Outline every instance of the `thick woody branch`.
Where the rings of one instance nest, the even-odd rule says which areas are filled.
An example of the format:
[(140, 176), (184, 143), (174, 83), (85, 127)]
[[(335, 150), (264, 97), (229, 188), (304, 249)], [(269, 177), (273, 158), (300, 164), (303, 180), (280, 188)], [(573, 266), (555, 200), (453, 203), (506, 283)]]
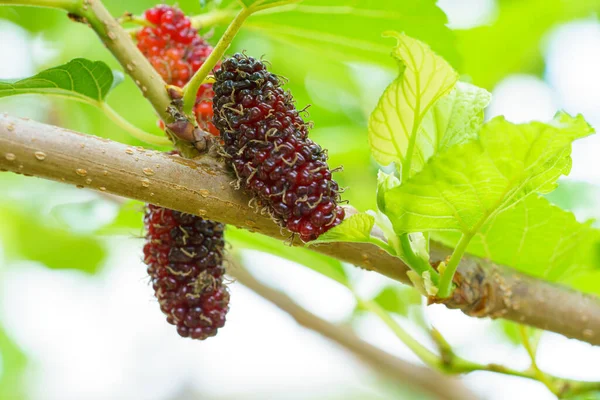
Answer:
[(258, 281), (245, 269), (237, 264), (233, 264), (228, 273), (237, 279), (236, 280), (293, 317), (297, 323), (322, 335), (337, 343), (350, 351), (369, 365), (375, 370), (386, 375), (399, 385), (406, 385), (439, 399), (458, 400), (466, 400), (478, 398), (458, 381), (431, 369), (410, 363), (396, 357), (362, 340), (352, 331), (331, 323), (318, 317), (297, 304), (289, 296)]
[[(258, 214), (248, 204), (250, 199), (230, 185), (233, 178), (222, 164), (209, 157), (191, 161), (140, 148), (134, 148), (108, 140), (78, 133), (32, 121), (0, 115), (0, 169), (45, 178), (135, 199), (202, 216), (285, 240), (288, 236), (266, 216)], [(473, 258), (461, 261), (456, 278), (458, 287), (453, 296), (442, 301), (450, 308), (459, 308), (469, 316), (503, 318), (555, 332), (600, 346), (600, 298), (575, 291), (568, 288), (531, 277), (503, 266), (487, 264)], [(407, 267), (401, 261), (373, 245), (354, 243), (335, 243), (313, 247), (314, 250), (408, 284)], [(442, 260), (449, 254), (451, 250), (434, 243), (432, 247), (432, 260)]]

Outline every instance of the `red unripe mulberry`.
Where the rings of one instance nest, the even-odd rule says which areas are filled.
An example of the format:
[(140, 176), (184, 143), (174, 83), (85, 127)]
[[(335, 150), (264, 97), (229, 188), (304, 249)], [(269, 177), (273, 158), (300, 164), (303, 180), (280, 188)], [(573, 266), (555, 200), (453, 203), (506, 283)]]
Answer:
[[(144, 12), (145, 19), (154, 25), (142, 28), (137, 34), (137, 46), (167, 84), (183, 87), (203, 64), (213, 49), (197, 31), (191, 25), (191, 20), (185, 16), (181, 10), (167, 5), (159, 5)], [(213, 95), (212, 84), (205, 84), (200, 87), (197, 96), (196, 105), (194, 109), (200, 128), (216, 136), (218, 135), (218, 131), (212, 123), (213, 112), (212, 107), (212, 99)]]

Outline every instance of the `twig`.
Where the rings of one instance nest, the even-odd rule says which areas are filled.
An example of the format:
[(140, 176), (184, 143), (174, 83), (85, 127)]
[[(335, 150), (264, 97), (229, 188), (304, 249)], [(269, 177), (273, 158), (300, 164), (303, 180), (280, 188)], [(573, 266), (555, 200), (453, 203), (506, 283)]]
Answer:
[(81, 8), (73, 13), (81, 18), (92, 27), (107, 48), (120, 63), (124, 70), (134, 81), (143, 94), (150, 102), (160, 117), (166, 122), (172, 122), (173, 117), (168, 111), (171, 101), (165, 87), (165, 83), (162, 78), (136, 46), (129, 35), (99, 0), (84, 0)]
[(458, 381), (428, 368), (415, 365), (395, 357), (384, 351), (364, 341), (351, 331), (322, 319), (296, 304), (289, 296), (258, 281), (245, 269), (238, 264), (233, 264), (228, 273), (237, 279), (236, 280), (293, 317), (299, 324), (328, 338), (349, 350), (376, 370), (385, 374), (399, 384), (404, 385), (409, 385), (421, 391), (442, 399), (468, 400), (478, 398)]
[(557, 391), (555, 386), (546, 374), (538, 367), (536, 359), (536, 350), (533, 346), (530, 340), (528, 335), (526, 326), (520, 325), (519, 330), (521, 338), (522, 343), (530, 358), (531, 362), (531, 369), (536, 377), (538, 381), (542, 382), (553, 394), (558, 395)]
[(366, 300), (356, 297), (357, 301), (362, 308), (373, 313), (379, 317), (394, 333), (421, 361), (431, 367), (437, 367), (439, 363), (439, 357), (434, 353), (425, 347), (415, 339), (394, 320), (391, 315), (375, 302), (374, 301)]
[(187, 114), (191, 113), (195, 102), (198, 91), (206, 78), (223, 56), (245, 20), (253, 11), (249, 8), (242, 8), (230, 24), (219, 41), (203, 64), (184, 87), (183, 103), (183, 111)]
[[(0, 169), (46, 178), (131, 198), (202, 216), (255, 231), (282, 240), (287, 239), (269, 218), (256, 213), (248, 204), (249, 198), (229, 185), (233, 178), (223, 165), (208, 157), (195, 161), (172, 157), (158, 152), (134, 148), (115, 142), (32, 121), (0, 114)], [(457, 287), (452, 296), (446, 299), (430, 299), (475, 317), (503, 318), (555, 332), (593, 344), (600, 345), (600, 298), (528, 276), (509, 268), (469, 257), (463, 257), (454, 280)], [(411, 283), (406, 275), (407, 267), (398, 259), (371, 244), (349, 243), (334, 243), (325, 245), (312, 246), (311, 249), (406, 283)], [(444, 259), (450, 250), (432, 241), (431, 250), (433, 260)], [(83, 176), (77, 170), (85, 170), (87, 175)], [(296, 240), (295, 245), (304, 245)]]

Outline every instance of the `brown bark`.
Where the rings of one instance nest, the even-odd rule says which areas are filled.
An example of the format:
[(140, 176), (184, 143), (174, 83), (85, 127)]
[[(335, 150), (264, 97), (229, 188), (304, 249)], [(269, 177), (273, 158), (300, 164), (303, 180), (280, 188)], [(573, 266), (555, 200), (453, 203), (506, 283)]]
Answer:
[[(265, 216), (261, 215), (248, 205), (250, 198), (229, 185), (233, 178), (220, 163), (209, 157), (193, 161), (170, 156), (142, 148), (135, 148), (111, 141), (31, 121), (0, 114), (0, 169), (45, 178), (151, 203), (217, 220), (284, 240), (289, 236)], [(461, 263), (457, 276), (460, 285), (454, 296), (444, 302), (448, 307), (461, 309), (469, 316), (503, 318), (555, 332), (593, 344), (600, 345), (600, 298), (584, 294), (565, 287), (533, 278), (504, 266), (495, 265), (469, 258)], [(401, 261), (373, 245), (352, 243), (336, 243), (316, 246), (314, 250), (408, 284), (407, 267)], [(440, 260), (447, 256), (451, 250), (434, 243), (432, 247), (432, 260)]]

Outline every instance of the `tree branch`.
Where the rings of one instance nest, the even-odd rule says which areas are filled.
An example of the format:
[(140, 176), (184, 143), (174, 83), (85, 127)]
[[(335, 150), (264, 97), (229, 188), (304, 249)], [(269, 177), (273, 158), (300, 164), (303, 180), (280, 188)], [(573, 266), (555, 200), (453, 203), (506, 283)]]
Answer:
[[(0, 114), (0, 169), (45, 178), (139, 200), (198, 215), (254, 231), (283, 240), (287, 238), (270, 219), (257, 213), (248, 205), (249, 197), (231, 187), (230, 183), (234, 179), (222, 164), (209, 157), (193, 161), (167, 155), (141, 148), (134, 148), (115, 142), (32, 121)], [(503, 318), (555, 332), (600, 346), (600, 298), (525, 275), (510, 268), (485, 262), (474, 258), (464, 257), (459, 266), (455, 281), (457, 288), (451, 297), (444, 299), (431, 299), (475, 317)], [(315, 246), (311, 249), (409, 284), (406, 264), (372, 244), (350, 243), (333, 243)], [(432, 260), (443, 260), (451, 250), (432, 242)]]
[(126, 73), (132, 78), (143, 94), (150, 102), (161, 119), (166, 122), (173, 122), (173, 117), (168, 111), (171, 101), (166, 89), (163, 79), (137, 47), (129, 35), (121, 26), (117, 20), (110, 14), (101, 1), (97, 0), (84, 0), (81, 8), (72, 13), (91, 27), (121, 65)]
[(397, 358), (382, 350), (362, 340), (350, 330), (333, 324), (313, 314), (294, 302), (289, 296), (258, 281), (244, 268), (237, 263), (233, 263), (232, 268), (228, 269), (228, 274), (234, 277), (239, 282), (293, 317), (297, 323), (328, 338), (349, 350), (376, 370), (388, 376), (398, 384), (409, 385), (418, 390), (429, 394), (441, 399), (466, 400), (478, 398), (458, 381), (431, 369), (413, 364)]

